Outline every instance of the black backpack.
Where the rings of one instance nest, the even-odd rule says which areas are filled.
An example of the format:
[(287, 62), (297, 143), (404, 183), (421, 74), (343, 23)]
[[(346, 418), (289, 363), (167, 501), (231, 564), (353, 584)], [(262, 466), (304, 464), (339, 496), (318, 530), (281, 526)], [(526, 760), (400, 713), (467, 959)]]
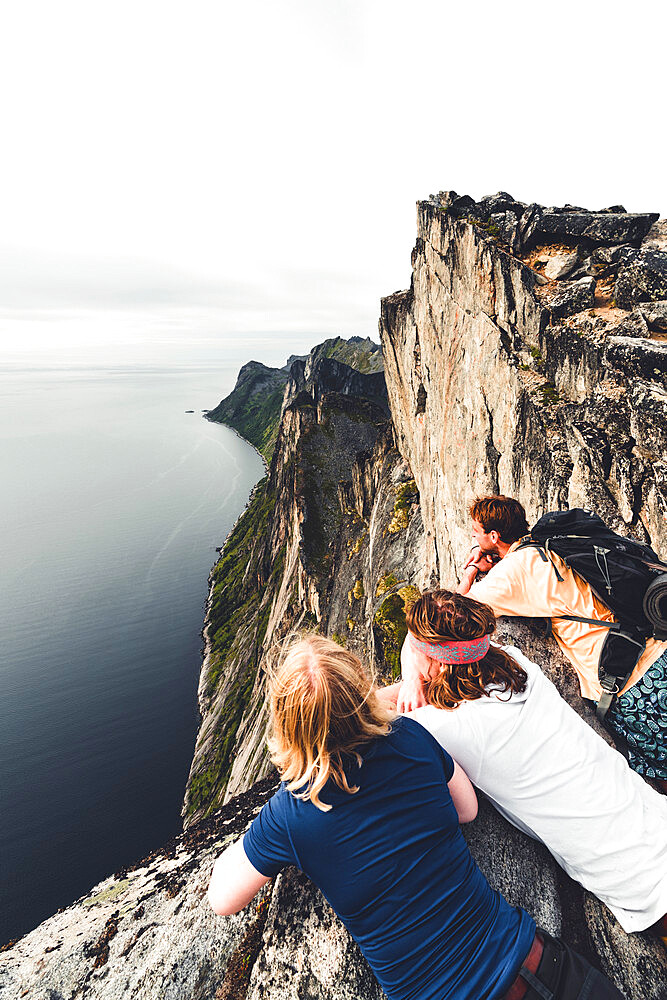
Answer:
[[(598, 718), (604, 719), (614, 697), (625, 685), (645, 647), (647, 638), (667, 639), (667, 566), (649, 546), (612, 532), (598, 516), (580, 508), (564, 511), (549, 512), (539, 519), (528, 536), (520, 540), (519, 547), (536, 546), (543, 559), (548, 561), (548, 553), (553, 552), (586, 581), (595, 595), (612, 611), (618, 621), (610, 623), (569, 615), (559, 617), (605, 627), (610, 629), (601, 652), (598, 671), (603, 691), (597, 709)], [(556, 566), (552, 563), (556, 576), (563, 581)]]

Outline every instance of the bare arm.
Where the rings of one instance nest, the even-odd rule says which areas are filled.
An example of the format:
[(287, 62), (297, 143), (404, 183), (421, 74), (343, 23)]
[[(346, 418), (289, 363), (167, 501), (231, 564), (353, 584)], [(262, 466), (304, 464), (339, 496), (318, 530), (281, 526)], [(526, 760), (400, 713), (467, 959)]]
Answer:
[(252, 900), (257, 893), (270, 879), (257, 871), (246, 856), (241, 838), (227, 848), (218, 858), (215, 863), (207, 894), (210, 905), (217, 915), (228, 915), (239, 912)]
[(454, 773), (448, 784), (448, 788), (461, 823), (471, 822), (477, 816), (478, 808), (478, 803), (475, 789), (463, 769), (454, 760)]
[(489, 555), (480, 552), (479, 546), (473, 546), (471, 552), (465, 565), (459, 585), (457, 589), (457, 594), (466, 595), (469, 591), (471, 586), (479, 574), (485, 574), (495, 565), (496, 561)]
[(462, 574), (461, 580), (457, 588), (457, 593), (461, 595), (467, 595), (478, 573), (477, 567), (473, 564), (465, 568)]
[(394, 684), (376, 688), (376, 692), (379, 698), (394, 707), (396, 706), (398, 694), (401, 687), (401, 682), (396, 682)]
[(428, 678), (434, 669), (433, 662), (425, 655), (416, 651), (411, 645), (407, 636), (401, 650), (401, 667), (402, 681), (397, 698), (397, 712), (402, 713), (411, 711), (427, 704), (424, 692), (424, 680)]

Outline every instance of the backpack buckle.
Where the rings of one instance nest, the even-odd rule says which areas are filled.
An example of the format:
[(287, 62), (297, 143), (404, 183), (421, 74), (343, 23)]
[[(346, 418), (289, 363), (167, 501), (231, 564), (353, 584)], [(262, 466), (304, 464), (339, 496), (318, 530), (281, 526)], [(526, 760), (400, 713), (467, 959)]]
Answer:
[(619, 693), (621, 689), (617, 682), (617, 678), (609, 674), (605, 674), (600, 682), (603, 690), (605, 692), (613, 697)]
[(620, 688), (618, 684), (618, 680), (614, 675), (608, 674), (604, 674), (601, 680), (602, 693), (596, 707), (596, 716), (602, 722), (607, 714), (616, 695), (620, 693)]

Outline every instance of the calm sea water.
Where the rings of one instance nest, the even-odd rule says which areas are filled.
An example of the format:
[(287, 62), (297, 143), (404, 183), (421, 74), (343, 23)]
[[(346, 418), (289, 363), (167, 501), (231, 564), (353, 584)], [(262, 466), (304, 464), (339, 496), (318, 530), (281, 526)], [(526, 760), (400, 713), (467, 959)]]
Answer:
[(156, 369), (0, 370), (0, 428), (2, 556), (0, 596), (0, 942), (19, 936), (118, 868), (137, 860), (181, 829), (180, 809), (198, 722), (196, 698), (207, 575), (226, 536), (263, 471), (260, 457), (228, 428), (206, 422), (200, 410), (213, 407), (233, 386), (237, 369), (202, 367), (160, 371)]

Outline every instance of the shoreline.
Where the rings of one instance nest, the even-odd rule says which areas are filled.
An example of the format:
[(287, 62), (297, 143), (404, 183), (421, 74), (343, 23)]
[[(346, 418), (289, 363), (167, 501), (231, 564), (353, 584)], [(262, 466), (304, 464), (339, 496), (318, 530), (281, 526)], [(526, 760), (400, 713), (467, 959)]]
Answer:
[(206, 600), (204, 606), (204, 614), (202, 627), (200, 633), (204, 643), (202, 650), (202, 661), (197, 693), (200, 716), (200, 724), (203, 717), (201, 700), (202, 686), (202, 681), (210, 656), (210, 639), (209, 632), (210, 626), (209, 613), (212, 599), (213, 581), (214, 570), (222, 557), (226, 543), (241, 518), (246, 512), (257, 491), (258, 486), (263, 480), (262, 478), (253, 486), (243, 509), (239, 514), (224, 540), (219, 553), (208, 574), (208, 587)]
[(243, 441), (252, 448), (261, 459), (264, 467), (265, 475), (253, 485), (245, 504), (225, 537), (209, 572), (207, 594), (204, 606), (203, 622), (200, 633), (203, 642), (197, 689), (197, 704), (199, 715), (199, 721), (195, 735), (195, 739), (188, 777), (183, 792), (181, 815), (184, 819), (185, 800), (194, 758), (194, 754), (204, 714), (202, 702), (206, 676), (210, 660), (211, 652), (210, 621), (209, 617), (212, 600), (214, 570), (221, 559), (227, 542), (241, 518), (246, 512), (256, 493), (258, 486), (269, 473), (269, 465), (265, 458), (257, 448), (235, 428), (221, 421), (212, 420), (205, 414), (203, 418), (212, 423), (217, 423), (230, 429)]
[(216, 423), (233, 431), (238, 437), (252, 448), (253, 448), (260, 458), (264, 466), (266, 475), (269, 473), (269, 464), (264, 456), (255, 445), (241, 434), (238, 429), (222, 421), (211, 419), (208, 414), (204, 414), (204, 419), (212, 423)]

